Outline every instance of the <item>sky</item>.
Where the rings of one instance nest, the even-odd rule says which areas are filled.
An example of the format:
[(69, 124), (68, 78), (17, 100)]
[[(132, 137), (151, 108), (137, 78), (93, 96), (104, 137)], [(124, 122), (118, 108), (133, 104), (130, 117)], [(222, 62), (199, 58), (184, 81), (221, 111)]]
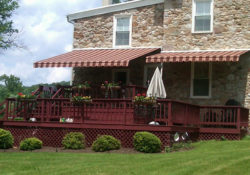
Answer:
[(0, 53), (0, 75), (5, 74), (9, 75), (11, 74), (21, 78), (24, 85), (28, 86), (41, 83), (49, 83), (63, 81), (69, 81), (71, 78), (71, 68), (33, 68), (33, 63), (37, 61), (61, 54), (72, 50), (73, 34), (73, 25), (67, 22), (66, 15), (77, 12), (98, 7), (101, 6), (102, 0), (19, 0), (19, 8), (14, 13), (13, 18), (14, 26), (20, 31), (18, 35), (18, 42), (22, 43), (25, 48), (12, 48)]

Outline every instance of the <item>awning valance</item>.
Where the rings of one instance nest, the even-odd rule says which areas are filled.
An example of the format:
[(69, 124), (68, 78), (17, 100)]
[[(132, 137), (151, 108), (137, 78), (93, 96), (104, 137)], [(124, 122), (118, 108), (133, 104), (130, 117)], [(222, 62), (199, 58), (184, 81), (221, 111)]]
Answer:
[(249, 51), (250, 50), (236, 50), (232, 51), (195, 51), (185, 52), (187, 51), (181, 52), (163, 52), (158, 54), (147, 56), (146, 62), (149, 63), (171, 62), (230, 62), (228, 61), (233, 62), (239, 61), (239, 57), (243, 54)]
[(155, 54), (160, 53), (161, 49), (159, 48), (130, 48), (128, 49), (92, 49), (74, 50), (70, 52), (60, 55), (47, 59), (39, 61), (34, 63), (34, 67), (36, 68), (53, 67), (126, 67), (128, 66), (130, 61), (137, 58), (150, 55), (151, 54)]

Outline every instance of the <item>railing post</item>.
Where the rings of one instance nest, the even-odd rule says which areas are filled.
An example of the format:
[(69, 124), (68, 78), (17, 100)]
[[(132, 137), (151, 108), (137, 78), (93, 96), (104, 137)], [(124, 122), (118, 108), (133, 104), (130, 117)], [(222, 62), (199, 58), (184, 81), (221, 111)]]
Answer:
[(123, 104), (123, 112), (124, 120), (124, 124), (125, 126), (127, 122), (126, 115), (126, 101), (124, 101)]
[(6, 100), (5, 105), (6, 105), (5, 108), (4, 120), (8, 120), (9, 104), (9, 100)]
[(136, 88), (137, 87), (133, 86), (132, 95), (132, 99), (135, 95), (136, 97)]
[(237, 109), (237, 129), (240, 130), (241, 117), (240, 113), (241, 115), (241, 110), (239, 106)]
[(45, 112), (44, 113), (45, 108), (44, 99), (42, 99), (41, 110), (41, 122), (44, 122), (44, 118)]
[(168, 103), (168, 126), (172, 126), (173, 125), (172, 118), (172, 103), (170, 100)]
[(188, 116), (190, 115), (188, 112), (188, 106), (189, 105), (185, 104), (185, 116), (184, 114), (185, 118), (184, 121), (185, 121), (184, 125), (187, 126), (188, 122), (188, 119), (192, 117)]

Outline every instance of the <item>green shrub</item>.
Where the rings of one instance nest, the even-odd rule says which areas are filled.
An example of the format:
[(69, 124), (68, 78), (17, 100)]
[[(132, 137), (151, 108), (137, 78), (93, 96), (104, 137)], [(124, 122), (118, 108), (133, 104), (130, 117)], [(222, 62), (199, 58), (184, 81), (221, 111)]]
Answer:
[(85, 136), (80, 132), (71, 132), (67, 134), (66, 134), (63, 139), (62, 142), (63, 147), (66, 149), (81, 149), (85, 148)]
[(191, 142), (181, 142), (179, 143), (175, 143), (171, 146), (173, 147), (166, 146), (168, 147), (165, 147), (165, 152), (167, 153), (174, 152), (182, 150), (188, 150), (193, 148), (191, 144)]
[(27, 138), (22, 141), (21, 141), (20, 145), (20, 149), (25, 151), (29, 151), (37, 149), (41, 149), (42, 147), (42, 143), (43, 145), (42, 141), (37, 138), (33, 137), (31, 138)]
[(10, 131), (4, 130), (5, 129), (0, 129), (0, 149), (6, 149), (11, 148), (13, 147), (14, 139)]
[(138, 132), (134, 135), (133, 140), (133, 142), (135, 150), (142, 152), (149, 153), (156, 153), (161, 151), (161, 146), (162, 144), (160, 139), (155, 135), (151, 133), (147, 132)]
[(120, 141), (113, 137), (114, 136), (106, 135), (102, 135), (104, 136), (99, 136), (94, 142), (92, 145), (92, 150), (96, 152), (102, 152), (111, 150), (115, 150), (120, 149), (121, 145)]

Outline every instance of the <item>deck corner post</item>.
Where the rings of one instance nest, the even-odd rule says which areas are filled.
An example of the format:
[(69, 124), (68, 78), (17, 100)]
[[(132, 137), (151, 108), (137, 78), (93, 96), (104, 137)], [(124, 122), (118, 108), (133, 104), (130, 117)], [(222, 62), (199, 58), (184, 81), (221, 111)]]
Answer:
[(172, 118), (172, 103), (170, 100), (168, 103), (168, 126), (172, 126), (173, 125)]

